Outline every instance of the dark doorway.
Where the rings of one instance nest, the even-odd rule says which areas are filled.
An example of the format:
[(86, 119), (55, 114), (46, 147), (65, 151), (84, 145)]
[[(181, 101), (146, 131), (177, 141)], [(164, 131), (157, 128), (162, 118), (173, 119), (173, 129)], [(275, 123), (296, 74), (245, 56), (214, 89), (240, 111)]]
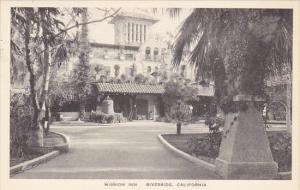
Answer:
[(140, 120), (144, 120), (148, 119), (148, 101), (144, 99), (136, 99), (137, 116), (137, 119)]

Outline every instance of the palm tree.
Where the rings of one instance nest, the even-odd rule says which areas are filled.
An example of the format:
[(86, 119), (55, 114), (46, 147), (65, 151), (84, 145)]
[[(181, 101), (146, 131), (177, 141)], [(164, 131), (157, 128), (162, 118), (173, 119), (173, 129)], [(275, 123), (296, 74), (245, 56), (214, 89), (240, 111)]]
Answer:
[[(254, 9), (194, 9), (190, 16), (186, 18), (177, 37), (174, 49), (175, 50), (173, 64), (178, 65), (184, 55), (185, 51), (191, 50), (190, 63), (195, 65), (200, 76), (205, 79), (212, 78), (216, 80), (219, 74), (216, 70), (219, 64), (223, 65), (226, 78), (223, 85), (227, 86), (225, 94), (232, 95), (240, 94), (263, 95), (264, 81), (268, 74), (274, 74), (280, 72), (286, 67), (291, 68), (291, 64), (292, 52), (291, 48), (292, 44), (292, 13), (290, 10)], [(218, 83), (217, 90), (220, 90)]]
[[(254, 107), (253, 101), (265, 96), (264, 91), (265, 81), (269, 76), (280, 74), (284, 68), (292, 69), (292, 11), (287, 9), (194, 9), (186, 19), (182, 25), (175, 42), (173, 64), (178, 67), (183, 56), (190, 55), (189, 60), (196, 68), (198, 76), (204, 80), (215, 80), (215, 94), (218, 104), (226, 115), (225, 133), (228, 137), (222, 139), (222, 142), (217, 167), (220, 174), (226, 177), (233, 177), (237, 173), (224, 172), (224, 166), (230, 168), (235, 164), (233, 160), (227, 159), (228, 152), (238, 158), (240, 162), (251, 164), (255, 167), (255, 163), (248, 160), (244, 155), (253, 156), (258, 163), (262, 157), (269, 157), (269, 166), (275, 170), (276, 166), (273, 163), (272, 157), (266, 136), (260, 124), (260, 113)], [(173, 15), (178, 15), (180, 11), (178, 8), (170, 11)], [(247, 125), (246, 121), (251, 123), (252, 127), (244, 127)], [(264, 176), (274, 177), (270, 174), (263, 173)], [(250, 171), (245, 170), (248, 176), (251, 176)], [(252, 129), (253, 135), (247, 135)], [(252, 148), (257, 151), (249, 153)], [(245, 148), (245, 139), (248, 144)], [(259, 169), (265, 168), (262, 165)], [(252, 141), (255, 136), (256, 141)]]
[[(89, 57), (89, 48), (88, 33), (88, 29), (86, 24), (81, 26), (81, 31), (79, 47), (79, 61), (75, 70), (76, 76), (77, 76), (75, 82), (77, 91), (78, 91), (79, 100), (80, 114), (79, 119), (83, 119), (85, 110), (85, 101), (88, 90), (88, 86), (87, 84), (89, 80), (89, 76), (88, 74), (90, 70)], [(87, 8), (82, 8), (81, 19), (82, 19), (82, 23), (87, 23), (88, 21), (88, 15)]]

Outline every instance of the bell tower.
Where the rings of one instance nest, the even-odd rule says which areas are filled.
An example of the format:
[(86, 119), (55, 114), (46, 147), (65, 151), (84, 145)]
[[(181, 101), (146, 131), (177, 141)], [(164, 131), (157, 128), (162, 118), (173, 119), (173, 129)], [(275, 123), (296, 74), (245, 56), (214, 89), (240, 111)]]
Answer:
[(115, 37), (114, 37), (116, 46), (117, 45), (126, 45), (139, 46), (146, 41), (147, 41), (151, 27), (151, 26), (157, 22), (158, 22), (158, 20), (154, 18), (143, 13), (142, 13), (121, 12), (115, 16), (109, 23), (114, 24)]

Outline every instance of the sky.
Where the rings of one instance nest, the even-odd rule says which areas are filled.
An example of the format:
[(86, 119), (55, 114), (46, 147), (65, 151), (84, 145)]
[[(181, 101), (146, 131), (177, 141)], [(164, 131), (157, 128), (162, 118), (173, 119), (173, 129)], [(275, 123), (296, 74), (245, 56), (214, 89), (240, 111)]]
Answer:
[[(162, 14), (163, 10), (159, 9), (154, 15), (152, 8), (139, 9), (133, 8), (126, 8), (127, 13), (128, 12), (136, 12), (134, 11), (143, 12), (147, 12), (148, 15), (156, 18), (160, 20), (160, 21), (153, 25), (152, 28), (152, 32), (156, 34), (164, 35), (168, 32), (172, 32), (175, 36), (178, 30), (180, 25), (189, 14), (191, 10), (187, 9), (183, 9), (181, 13), (178, 17), (174, 18), (171, 18), (169, 14), (164, 11)], [(114, 42), (114, 33), (113, 24), (108, 24), (108, 21), (106, 21), (99, 23), (95, 23), (88, 25), (89, 33), (89, 40), (92, 42), (104, 43), (113, 44)], [(101, 11), (96, 8), (92, 8), (88, 10), (89, 12), (89, 20), (93, 20), (98, 19), (103, 17), (103, 15), (102, 11)], [(121, 7), (121, 11), (126, 9), (122, 8)]]

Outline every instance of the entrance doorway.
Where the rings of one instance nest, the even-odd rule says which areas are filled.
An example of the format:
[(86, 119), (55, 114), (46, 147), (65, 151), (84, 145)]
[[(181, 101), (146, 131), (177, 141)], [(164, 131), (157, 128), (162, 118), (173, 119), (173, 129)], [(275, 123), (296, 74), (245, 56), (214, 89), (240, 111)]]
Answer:
[(148, 101), (144, 99), (136, 99), (136, 103), (137, 115), (137, 119), (140, 120), (147, 120), (148, 118)]

